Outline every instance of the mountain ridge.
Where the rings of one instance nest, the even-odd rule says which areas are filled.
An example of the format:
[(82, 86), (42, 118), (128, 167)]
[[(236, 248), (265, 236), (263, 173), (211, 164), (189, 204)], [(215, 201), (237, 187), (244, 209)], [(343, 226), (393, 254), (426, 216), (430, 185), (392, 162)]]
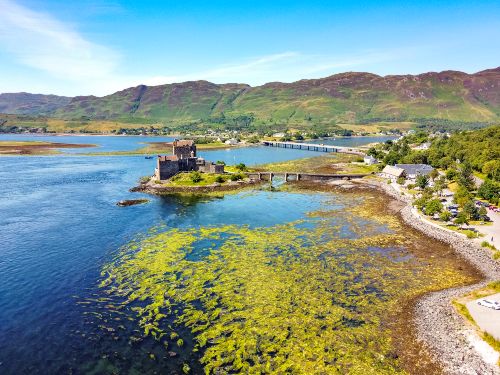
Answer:
[(472, 121), (495, 122), (500, 120), (500, 66), (471, 74), (453, 70), (423, 73), (415, 75), (380, 75), (364, 72), (344, 72), (321, 78), (300, 80), (289, 83), (281, 82), (269, 82), (259, 86), (253, 86), (243, 83), (216, 84), (205, 80), (190, 81), (152, 86), (142, 85), (131, 87), (100, 97), (91, 95), (70, 97), (27, 93), (0, 93), (0, 113), (24, 115), (42, 115), (65, 119), (78, 119), (151, 120), (178, 123), (223, 117), (250, 117), (254, 122), (269, 123), (277, 122), (292, 124), (302, 123), (331, 124), (338, 122), (356, 123), (365, 121), (422, 118), (434, 118), (455, 121)]

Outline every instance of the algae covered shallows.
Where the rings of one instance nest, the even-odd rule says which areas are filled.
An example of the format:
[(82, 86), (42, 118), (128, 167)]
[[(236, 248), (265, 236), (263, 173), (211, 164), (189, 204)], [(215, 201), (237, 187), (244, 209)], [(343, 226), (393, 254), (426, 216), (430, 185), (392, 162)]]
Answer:
[(253, 227), (246, 225), (226, 225), (186, 228), (164, 228), (123, 248), (114, 261), (103, 269), (102, 290), (132, 310), (144, 334), (170, 345), (181, 346), (177, 327), (189, 328), (195, 339), (194, 350), (198, 352), (206, 373), (367, 373), (399, 373), (405, 371), (396, 353), (387, 319), (400, 309), (400, 302), (429, 291), (471, 281), (468, 276), (455, 270), (449, 258), (420, 253), (413, 244), (419, 241), (416, 233), (406, 231), (399, 221), (383, 208), (380, 199), (365, 192), (362, 198), (347, 194), (342, 196), (343, 208), (338, 209), (338, 200), (318, 211), (310, 212), (304, 219), (265, 227)]

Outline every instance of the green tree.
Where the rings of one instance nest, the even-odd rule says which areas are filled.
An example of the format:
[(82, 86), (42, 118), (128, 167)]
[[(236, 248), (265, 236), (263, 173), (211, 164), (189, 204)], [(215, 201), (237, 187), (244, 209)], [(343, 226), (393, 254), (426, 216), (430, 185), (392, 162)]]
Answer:
[(428, 186), (429, 182), (429, 177), (426, 175), (418, 175), (415, 182), (416, 186), (420, 187), (422, 189), (426, 188)]
[(468, 219), (473, 220), (477, 220), (480, 218), (479, 213), (479, 211), (477, 207), (472, 200), (467, 201), (463, 206), (463, 213), (466, 215)]
[(500, 196), (500, 183), (495, 182), (490, 179), (486, 179), (481, 185), (478, 190), (478, 195), (482, 198), (487, 200), (491, 202), (492, 201), (496, 199)]
[(454, 195), (454, 199), (455, 203), (463, 207), (466, 203), (472, 199), (472, 196), (470, 192), (464, 186), (460, 185), (459, 185)]
[(453, 163), (453, 159), (450, 157), (448, 156), (442, 157), (439, 163), (439, 166), (444, 169), (448, 169)]
[(495, 181), (500, 181), (500, 159), (495, 159), (497, 160), (491, 160), (485, 163), (482, 168), (482, 172), (484, 173), (490, 178)]
[(458, 183), (463, 186), (468, 190), (471, 191), (475, 189), (475, 182), (471, 165), (467, 162), (463, 162), (461, 166), (459, 175), (458, 176)]
[(468, 225), (469, 221), (467, 215), (462, 211), (461, 213), (460, 211), (454, 221), (454, 223), (459, 224), (459, 225), (466, 224)]
[(429, 201), (428, 201), (425, 206), (425, 214), (431, 216), (442, 211), (443, 207), (442, 203), (437, 199), (433, 199)]
[(301, 133), (295, 133), (293, 137), (296, 139), (294, 140), (304, 140), (304, 138)]
[(434, 190), (440, 197), (442, 193), (442, 192), (447, 186), (447, 184), (444, 176), (441, 176), (435, 180), (434, 183)]
[(444, 211), (442, 211), (440, 215), (440, 220), (444, 221), (446, 222), (450, 220), (452, 216), (451, 212), (450, 212), (446, 210)]
[(478, 211), (478, 213), (480, 217), (480, 219), (485, 219), (488, 215), (487, 216), (487, 211), (485, 207), (483, 206), (481, 206)]
[(454, 180), (457, 176), (458, 175), (458, 171), (454, 169), (447, 169), (445, 174), (446, 178), (450, 181)]
[(383, 160), (384, 164), (390, 165), (394, 165), (398, 162), (400, 158), (399, 154), (395, 151), (391, 150), (385, 156)]

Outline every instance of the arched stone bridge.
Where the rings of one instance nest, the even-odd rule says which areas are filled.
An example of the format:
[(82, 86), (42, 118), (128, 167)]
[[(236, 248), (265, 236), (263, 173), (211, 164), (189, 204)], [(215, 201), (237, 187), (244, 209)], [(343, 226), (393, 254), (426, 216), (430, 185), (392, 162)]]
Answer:
[(246, 172), (247, 176), (252, 179), (262, 181), (272, 181), (274, 177), (280, 177), (287, 181), (312, 181), (343, 180), (349, 180), (358, 178), (362, 178), (370, 174), (319, 174), (313, 173), (291, 172)]

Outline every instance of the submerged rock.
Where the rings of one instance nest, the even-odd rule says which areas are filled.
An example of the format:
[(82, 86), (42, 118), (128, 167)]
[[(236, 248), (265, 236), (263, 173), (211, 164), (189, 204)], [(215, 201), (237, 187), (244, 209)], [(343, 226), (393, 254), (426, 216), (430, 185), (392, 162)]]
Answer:
[(117, 203), (117, 205), (122, 207), (135, 205), (147, 203), (150, 201), (147, 199), (136, 199), (134, 200), (122, 200)]

